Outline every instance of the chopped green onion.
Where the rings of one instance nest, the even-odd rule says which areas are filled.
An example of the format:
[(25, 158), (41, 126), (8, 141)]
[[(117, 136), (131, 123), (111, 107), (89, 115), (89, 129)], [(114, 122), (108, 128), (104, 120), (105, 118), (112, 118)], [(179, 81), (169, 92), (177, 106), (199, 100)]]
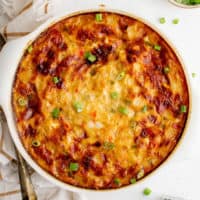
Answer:
[(175, 19), (173, 19), (172, 22), (174, 24), (178, 24), (179, 23), (179, 19), (177, 18)]
[(99, 14), (96, 14), (95, 18), (97, 22), (103, 21), (102, 20), (103, 18), (101, 13), (97, 13)]
[(180, 110), (181, 113), (186, 113), (187, 111), (187, 106), (185, 105), (181, 105)]
[(52, 112), (51, 113), (51, 114), (54, 119), (58, 118), (60, 113), (60, 109), (58, 108), (54, 108)]
[(55, 76), (56, 77), (52, 77), (54, 78), (52, 79), (55, 84), (59, 83), (59, 77)]
[(200, 0), (176, 0), (176, 2), (188, 5), (193, 5), (200, 4)]
[(21, 98), (18, 99), (18, 104), (23, 107), (27, 105), (28, 103), (27, 99)]
[(77, 113), (78, 112), (79, 113), (83, 111), (83, 106), (81, 102), (75, 102), (73, 105), (73, 106)]
[(73, 172), (78, 171), (79, 167), (79, 164), (77, 163), (71, 162), (69, 166), (69, 170), (71, 171), (75, 171)]
[(144, 175), (144, 169), (142, 169), (138, 172), (137, 177), (137, 179), (141, 179)]
[(31, 44), (27, 49), (28, 53), (31, 53), (33, 49), (33, 46)]
[(112, 150), (115, 146), (114, 143), (109, 142), (105, 142), (103, 145), (104, 149), (108, 150)]
[(161, 51), (161, 46), (159, 45), (154, 45), (154, 49), (157, 51)]
[(190, 4), (195, 5), (196, 4), (200, 4), (200, 0), (190, 0)]
[(147, 196), (151, 194), (151, 192), (152, 192), (150, 188), (145, 188), (143, 192), (143, 194)]
[(144, 107), (143, 105), (142, 112), (145, 113), (146, 112), (148, 108), (146, 104)]
[(181, 3), (189, 5), (193, 5), (200, 4), (200, 0), (175, 0), (179, 3)]
[(192, 77), (195, 78), (196, 77), (196, 73), (192, 73)]
[(85, 58), (86, 59), (92, 63), (96, 61), (96, 56), (94, 55), (90, 52), (86, 52), (84, 56)]
[(164, 24), (166, 21), (167, 20), (163, 17), (161, 18), (159, 18), (159, 20), (160, 24)]
[(124, 71), (120, 72), (117, 76), (117, 80), (122, 80), (125, 76), (126, 75)]
[(118, 98), (119, 94), (116, 92), (112, 92), (110, 95), (113, 100), (114, 98), (114, 100)]
[(191, 4), (200, 4), (200, 0), (190, 0)]
[(130, 181), (131, 184), (135, 184), (136, 183), (136, 179), (135, 178), (131, 178)]
[(37, 147), (41, 146), (40, 145), (40, 142), (35, 140), (33, 141), (32, 142), (32, 146)]
[(119, 186), (121, 183), (121, 182), (119, 178), (115, 178), (114, 181), (115, 184)]
[(167, 74), (169, 73), (170, 69), (167, 65), (165, 68), (164, 66), (164, 73)]
[(127, 108), (120, 106), (118, 109), (118, 110), (121, 114), (128, 115), (129, 112)]

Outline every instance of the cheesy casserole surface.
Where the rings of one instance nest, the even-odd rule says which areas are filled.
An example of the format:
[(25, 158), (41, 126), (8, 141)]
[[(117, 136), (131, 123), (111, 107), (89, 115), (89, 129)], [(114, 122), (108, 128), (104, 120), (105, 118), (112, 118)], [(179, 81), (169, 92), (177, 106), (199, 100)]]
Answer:
[(103, 189), (116, 188), (135, 183), (151, 172), (163, 162), (175, 147), (182, 134), (187, 118), (189, 107), (189, 94), (185, 76), (181, 64), (172, 50), (162, 37), (149, 27), (138, 20), (114, 13), (103, 12), (82, 14), (67, 18), (53, 25), (41, 34), (26, 50), (18, 66), (12, 92), (12, 101), (17, 127), (22, 143), (35, 162), (45, 170), (58, 179), (69, 184), (80, 187), (94, 189)]

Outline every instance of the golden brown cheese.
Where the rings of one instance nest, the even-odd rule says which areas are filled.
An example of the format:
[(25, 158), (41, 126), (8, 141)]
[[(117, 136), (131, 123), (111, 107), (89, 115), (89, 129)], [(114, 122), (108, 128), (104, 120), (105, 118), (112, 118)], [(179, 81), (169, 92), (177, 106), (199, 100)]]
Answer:
[(134, 19), (117, 14), (104, 12), (83, 14), (64, 19), (46, 30), (29, 46), (20, 62), (13, 87), (13, 105), (18, 131), (24, 146), (35, 161), (44, 169), (61, 181), (80, 187), (98, 189), (115, 188), (127, 185), (141, 179), (161, 164), (175, 147), (183, 131), (188, 114), (189, 104), (189, 98), (188, 89), (184, 73), (181, 65), (173, 51), (163, 39), (154, 31), (146, 25)]

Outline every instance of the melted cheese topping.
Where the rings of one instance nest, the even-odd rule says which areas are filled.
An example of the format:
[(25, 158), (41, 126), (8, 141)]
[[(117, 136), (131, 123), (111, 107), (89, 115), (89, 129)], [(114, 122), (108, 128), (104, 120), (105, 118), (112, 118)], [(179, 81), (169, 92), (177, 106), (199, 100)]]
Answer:
[(134, 19), (113, 13), (100, 13), (100, 21), (94, 12), (71, 17), (63, 20), (50, 27), (37, 38), (26, 51), (20, 62), (13, 87), (13, 105), (18, 131), (24, 146), (35, 161), (44, 169), (60, 180), (80, 187), (98, 189), (115, 188), (130, 184), (133, 179), (139, 180), (148, 174), (164, 161), (176, 145), (182, 133), (187, 117), (187, 112), (189, 108), (189, 98), (186, 80), (181, 65), (173, 51), (159, 35), (146, 25)]

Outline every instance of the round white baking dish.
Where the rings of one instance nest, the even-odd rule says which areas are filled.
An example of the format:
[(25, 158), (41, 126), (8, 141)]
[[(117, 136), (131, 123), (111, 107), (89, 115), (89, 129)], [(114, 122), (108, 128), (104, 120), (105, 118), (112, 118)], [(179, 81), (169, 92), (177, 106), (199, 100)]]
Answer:
[[(170, 155), (165, 161), (165, 162), (158, 167), (162, 166), (167, 163), (168, 158), (170, 158), (180, 144), (183, 137), (187, 131), (187, 129), (189, 122), (191, 110), (191, 95), (190, 84), (188, 78), (188, 73), (187, 73), (180, 55), (179, 54), (176, 49), (171, 43), (165, 36), (164, 34), (160, 32), (157, 28), (150, 23), (143, 19), (133, 14), (128, 13), (123, 11), (107, 9), (104, 7), (96, 9), (84, 10), (55, 17), (49, 20), (36, 29), (35, 31), (26, 36), (16, 40), (11, 41), (6, 44), (2, 50), (0, 54), (0, 73), (1, 77), (0, 82), (0, 92), (1, 90), (0, 99), (0, 104), (5, 114), (10, 132), (13, 140), (17, 148), (21, 154), (30, 166), (42, 176), (51, 182), (60, 187), (74, 192), (82, 192), (86, 191), (93, 192), (100, 191), (98, 190), (93, 190), (76, 187), (63, 182), (57, 179), (53, 176), (41, 168), (31, 157), (27, 152), (20, 140), (16, 127), (11, 100), (12, 100), (12, 88), (15, 75), (19, 62), (25, 50), (34, 39), (36, 39), (39, 34), (48, 28), (48, 27), (62, 19), (80, 14), (99, 11), (104, 12), (112, 12), (128, 16), (136, 19), (146, 24), (162, 36), (162, 37), (169, 45), (174, 51), (179, 60), (183, 67), (187, 80), (190, 96), (190, 103), (188, 117), (184, 131), (180, 140), (176, 147)], [(158, 168), (141, 180), (136, 183), (137, 186), (143, 184), (144, 180), (151, 177), (151, 175), (158, 171)], [(126, 188), (130, 187), (134, 188), (136, 185), (131, 185), (116, 189), (111, 189), (113, 190), (123, 190)], [(101, 190), (101, 192), (107, 192), (111, 190)]]

